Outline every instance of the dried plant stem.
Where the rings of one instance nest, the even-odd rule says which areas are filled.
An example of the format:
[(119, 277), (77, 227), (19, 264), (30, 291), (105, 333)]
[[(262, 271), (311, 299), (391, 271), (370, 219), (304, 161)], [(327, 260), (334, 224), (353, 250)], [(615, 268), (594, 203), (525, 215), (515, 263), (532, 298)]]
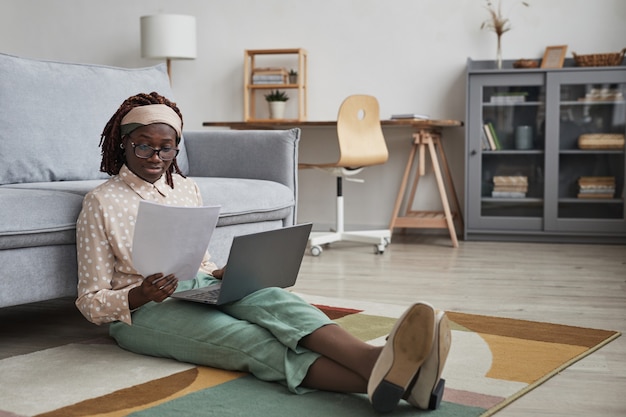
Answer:
[(496, 57), (497, 65), (497, 69), (502, 69), (502, 62), (501, 43), (501, 38), (499, 35), (497, 38), (497, 50)]

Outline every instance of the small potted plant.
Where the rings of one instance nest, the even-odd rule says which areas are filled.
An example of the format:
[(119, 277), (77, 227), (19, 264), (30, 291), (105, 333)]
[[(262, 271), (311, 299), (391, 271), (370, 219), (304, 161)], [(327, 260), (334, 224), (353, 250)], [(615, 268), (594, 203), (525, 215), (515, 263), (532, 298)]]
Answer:
[(297, 84), (298, 82), (298, 73), (296, 70), (292, 69), (291, 69), (288, 74), (289, 78), (289, 83), (292, 84)]
[(284, 115), (286, 103), (289, 99), (285, 92), (277, 90), (274, 90), (267, 94), (265, 94), (265, 98), (269, 105), (269, 111), (271, 119), (283, 119)]

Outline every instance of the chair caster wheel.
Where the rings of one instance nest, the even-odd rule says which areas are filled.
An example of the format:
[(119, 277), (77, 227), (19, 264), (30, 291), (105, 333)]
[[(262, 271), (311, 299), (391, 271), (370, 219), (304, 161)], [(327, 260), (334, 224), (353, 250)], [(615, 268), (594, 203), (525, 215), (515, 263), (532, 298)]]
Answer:
[(311, 255), (316, 257), (320, 255), (323, 251), (323, 250), (321, 246), (316, 245), (311, 247), (310, 250)]
[(385, 250), (386, 245), (382, 244), (379, 244), (374, 246), (374, 253), (377, 254), (383, 254)]

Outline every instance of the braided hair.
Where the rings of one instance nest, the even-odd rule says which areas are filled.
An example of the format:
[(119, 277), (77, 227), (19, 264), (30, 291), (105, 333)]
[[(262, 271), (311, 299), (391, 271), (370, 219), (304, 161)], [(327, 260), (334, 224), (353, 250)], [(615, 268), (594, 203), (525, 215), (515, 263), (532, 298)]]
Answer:
[[(121, 121), (130, 110), (135, 107), (154, 104), (163, 104), (168, 106), (181, 118), (181, 129), (183, 117), (176, 104), (155, 92), (148, 94), (140, 93), (125, 100), (116, 112), (107, 123), (102, 133), (100, 142), (102, 158), (100, 169), (101, 172), (105, 172), (111, 175), (117, 175), (125, 162), (124, 148), (122, 149)], [(178, 174), (184, 177), (175, 158), (166, 173), (166, 181), (169, 186), (174, 188), (172, 173), (174, 171)], [(181, 139), (177, 137), (177, 143)]]

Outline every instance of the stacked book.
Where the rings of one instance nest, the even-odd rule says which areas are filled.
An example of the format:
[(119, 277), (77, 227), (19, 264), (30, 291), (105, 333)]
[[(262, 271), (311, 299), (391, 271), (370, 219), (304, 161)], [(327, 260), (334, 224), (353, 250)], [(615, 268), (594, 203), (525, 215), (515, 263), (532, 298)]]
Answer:
[(403, 120), (407, 119), (411, 120), (428, 119), (431, 117), (429, 116), (424, 114), (410, 113), (407, 113), (403, 114), (392, 114), (391, 117), (392, 120)]
[(578, 198), (603, 198), (607, 199), (613, 198), (615, 191), (615, 177), (590, 176), (588, 177), (580, 177), (578, 181), (579, 191)]
[(579, 101), (620, 101), (624, 100), (623, 92), (619, 89), (601, 88), (592, 88), (585, 96), (584, 98), (579, 98)]
[(494, 176), (493, 179), (494, 187), (492, 193), (492, 197), (499, 198), (525, 198), (528, 190), (528, 176)]
[(529, 93), (525, 92), (505, 92), (501, 93), (494, 93), (490, 98), (490, 103), (495, 104), (516, 104), (525, 103), (527, 94)]
[(253, 71), (252, 76), (252, 84), (286, 84), (288, 77), (288, 71), (284, 68), (258, 68)]

